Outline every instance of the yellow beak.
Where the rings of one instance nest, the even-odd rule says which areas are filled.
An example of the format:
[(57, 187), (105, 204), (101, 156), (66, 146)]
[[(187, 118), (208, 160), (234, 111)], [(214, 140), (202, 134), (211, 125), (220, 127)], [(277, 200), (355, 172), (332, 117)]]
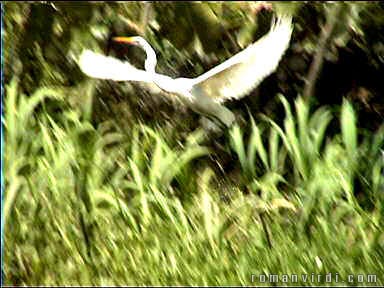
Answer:
[(124, 37), (120, 36), (118, 37), (114, 37), (112, 38), (114, 42), (115, 41), (121, 43), (135, 43), (136, 41), (136, 37)]

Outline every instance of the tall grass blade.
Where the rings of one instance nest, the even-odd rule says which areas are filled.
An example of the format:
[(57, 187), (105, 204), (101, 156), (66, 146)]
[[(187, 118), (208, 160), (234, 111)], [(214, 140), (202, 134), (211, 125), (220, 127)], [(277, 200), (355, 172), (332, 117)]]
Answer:
[(344, 100), (342, 105), (341, 112), (341, 125), (342, 139), (345, 146), (350, 157), (353, 158), (355, 157), (357, 148), (357, 135), (356, 118), (354, 110), (351, 104), (346, 100)]
[(262, 140), (261, 133), (255, 122), (253, 118), (251, 118), (252, 132), (250, 141), (248, 147), (248, 157), (250, 165), (250, 168), (252, 172), (256, 170), (255, 163), (255, 152), (257, 152), (260, 158), (261, 159), (265, 169), (269, 169), (268, 157)]
[(239, 159), (240, 164), (243, 170), (247, 172), (247, 174), (249, 170), (248, 168), (248, 164), (245, 149), (244, 147), (243, 136), (239, 126), (235, 125), (231, 130), (229, 134), (230, 134), (230, 142), (232, 147), (236, 153)]

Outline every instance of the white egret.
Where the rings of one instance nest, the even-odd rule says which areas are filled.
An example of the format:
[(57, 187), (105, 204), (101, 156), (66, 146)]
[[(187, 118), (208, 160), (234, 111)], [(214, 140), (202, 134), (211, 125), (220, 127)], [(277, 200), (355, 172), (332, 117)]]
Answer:
[(222, 104), (225, 100), (242, 98), (254, 89), (262, 80), (275, 71), (284, 53), (288, 47), (293, 28), (291, 16), (279, 16), (272, 26), (269, 32), (260, 39), (222, 63), (196, 78), (179, 78), (175, 79), (155, 72), (157, 62), (156, 53), (148, 42), (140, 36), (128, 37), (114, 37), (115, 41), (139, 45), (146, 51), (145, 70), (137, 69), (128, 62), (122, 61), (112, 57), (99, 54), (86, 50), (80, 55), (79, 64), (82, 71), (90, 77), (118, 81), (141, 81), (150, 85), (154, 84), (169, 95), (177, 97), (196, 112), (213, 119), (217, 119), (227, 127), (231, 126), (235, 119), (234, 114)]

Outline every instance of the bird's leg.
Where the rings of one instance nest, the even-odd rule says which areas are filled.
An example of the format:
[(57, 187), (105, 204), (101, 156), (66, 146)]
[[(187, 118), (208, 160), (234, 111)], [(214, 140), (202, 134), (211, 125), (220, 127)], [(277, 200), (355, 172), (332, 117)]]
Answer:
[(197, 131), (201, 131), (203, 132), (200, 144), (202, 145), (206, 145), (213, 148), (213, 150), (217, 152), (221, 151), (220, 153), (226, 150), (223, 144), (224, 139), (227, 138), (228, 128), (223, 125), (220, 121), (212, 117), (202, 116), (199, 121), (202, 128), (197, 128)]
[(236, 119), (234, 114), (229, 109), (224, 106), (218, 104), (218, 105), (215, 110), (214, 116), (219, 119), (219, 121), (225, 125), (227, 127), (225, 128), (230, 128), (234, 123)]
[(235, 122), (235, 116), (230, 110), (223, 106), (219, 105), (221, 107), (217, 107), (217, 110), (214, 111), (216, 113), (200, 117), (200, 123), (201, 125), (207, 133), (209, 138), (213, 137), (217, 139), (223, 135)]
[(204, 130), (209, 132), (209, 134), (217, 134), (221, 135), (223, 131), (223, 126), (219, 124), (222, 124), (220, 123), (216, 123), (219, 122), (214, 120), (214, 119), (207, 118), (209, 117), (202, 116), (199, 121)]
[[(206, 114), (201, 117), (199, 122), (203, 128), (207, 133), (208, 138), (216, 138), (216, 139), (222, 136), (231, 126), (235, 121), (234, 114), (228, 110), (228, 111), (222, 112), (225, 110), (223, 110), (218, 113), (214, 115), (208, 115)], [(230, 113), (231, 114), (225, 113), (229, 111)]]
[(235, 121), (235, 117), (233, 113), (229, 109), (222, 105), (212, 100), (210, 97), (203, 94), (196, 93), (194, 96), (194, 99), (192, 103), (189, 103), (189, 105), (194, 111), (207, 117), (215, 120), (219, 122), (219, 125), (223, 125), (223, 128), (230, 128)]

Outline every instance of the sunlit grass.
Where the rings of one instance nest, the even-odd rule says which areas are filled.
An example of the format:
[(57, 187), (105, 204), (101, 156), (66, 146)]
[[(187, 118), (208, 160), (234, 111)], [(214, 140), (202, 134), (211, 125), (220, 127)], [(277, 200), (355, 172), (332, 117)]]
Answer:
[[(249, 140), (238, 126), (232, 127), (228, 140), (240, 175), (238, 183), (220, 178), (205, 160), (212, 151), (191, 138), (183, 144), (175, 145), (162, 131), (140, 124), (125, 133), (116, 130), (111, 123), (105, 122), (95, 127), (77, 112), (68, 108), (58, 120), (43, 109), (36, 109), (47, 97), (63, 101), (65, 97), (51, 89), (41, 89), (31, 96), (20, 95), (17, 91), (17, 83), (13, 81), (7, 90), (4, 121), (6, 146), (5, 163), (5, 284), (25, 285), (263, 285), (251, 282), (252, 275), (267, 274), (319, 274), (336, 273), (345, 281), (348, 274), (377, 274), (376, 286), (384, 283), (382, 278), (384, 250), (383, 160), (379, 157), (382, 153), (384, 129), (358, 142), (357, 116), (348, 102), (343, 103), (339, 135), (327, 137), (326, 130), (332, 116), (325, 107), (312, 113), (300, 97), (296, 102), (294, 115), (287, 101), (281, 97), (286, 113), (283, 127), (278, 126), (271, 118), (260, 123), (251, 120)], [(214, 183), (220, 179), (233, 191), (228, 202), (221, 201), (221, 191)], [(367, 210), (355, 196), (357, 192), (370, 200), (371, 206)], [(358, 192), (354, 186), (356, 179), (362, 179), (366, 185)], [(372, 161), (359, 170), (359, 162), (374, 156)], [(299, 277), (299, 284), (315, 285), (324, 283), (306, 283)]]

